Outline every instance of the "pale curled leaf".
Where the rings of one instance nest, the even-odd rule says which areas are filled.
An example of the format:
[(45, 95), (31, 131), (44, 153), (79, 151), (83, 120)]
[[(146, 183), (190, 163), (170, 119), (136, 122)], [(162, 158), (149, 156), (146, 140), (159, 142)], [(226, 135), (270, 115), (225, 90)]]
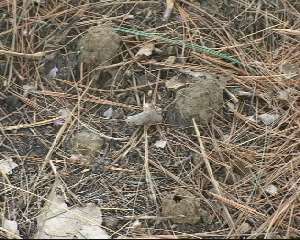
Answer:
[(126, 123), (129, 125), (134, 126), (140, 126), (145, 125), (149, 126), (150, 125), (154, 125), (162, 122), (163, 119), (162, 116), (161, 110), (150, 104), (145, 104), (143, 112), (136, 114), (132, 116), (128, 116), (126, 120)]
[(19, 237), (20, 235), (18, 228), (18, 225), (16, 221), (6, 219), (5, 217), (3, 220), (3, 228), (5, 229), (11, 234), (15, 236)]
[(0, 171), (5, 174), (11, 174), (13, 169), (17, 167), (19, 165), (14, 162), (13, 161), (11, 158), (7, 158), (5, 159), (1, 159), (0, 162)]
[(57, 74), (59, 70), (56, 66), (55, 67), (51, 69), (47, 75), (47, 79), (51, 79), (56, 78)]
[(278, 193), (278, 189), (275, 185), (271, 184), (267, 186), (266, 185), (265, 191), (269, 194), (273, 196), (277, 194)]
[(166, 147), (167, 141), (163, 140), (159, 140), (155, 142), (154, 146), (157, 148), (162, 148), (162, 149)]
[(100, 226), (102, 222), (102, 216), (100, 208), (93, 204), (88, 204), (84, 207), (79, 207), (69, 208), (65, 202), (63, 197), (55, 194), (54, 190), (49, 197), (49, 201), (46, 205), (42, 210), (41, 214), (37, 217), (38, 231), (35, 236), (35, 239), (46, 239), (44, 238), (53, 239), (63, 238), (72, 239), (84, 239), (88, 238), (93, 239), (106, 239), (110, 237), (107, 234)]
[(155, 49), (155, 44), (153, 43), (147, 43), (143, 46), (142, 46), (136, 54), (137, 57), (145, 56), (147, 57), (151, 56), (153, 52)]
[(263, 125), (267, 125), (267, 126), (272, 124), (276, 122), (280, 117), (280, 115), (279, 114), (275, 114), (263, 113), (265, 114), (258, 115), (258, 119), (262, 121), (265, 124)]
[(107, 119), (111, 119), (113, 114), (113, 110), (111, 106), (110, 108), (109, 108), (103, 113), (103, 117), (105, 117)]

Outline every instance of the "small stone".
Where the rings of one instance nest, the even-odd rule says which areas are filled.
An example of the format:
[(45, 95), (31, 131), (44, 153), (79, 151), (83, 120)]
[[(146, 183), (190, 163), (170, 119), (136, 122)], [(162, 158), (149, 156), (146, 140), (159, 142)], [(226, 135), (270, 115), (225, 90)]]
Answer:
[(195, 224), (199, 222), (203, 217), (206, 218), (207, 214), (201, 208), (200, 200), (195, 197), (191, 193), (184, 189), (179, 188), (172, 193), (167, 195), (166, 197), (162, 198), (162, 215), (166, 217), (170, 217), (170, 219), (173, 223), (184, 224), (184, 223), (189, 224)]

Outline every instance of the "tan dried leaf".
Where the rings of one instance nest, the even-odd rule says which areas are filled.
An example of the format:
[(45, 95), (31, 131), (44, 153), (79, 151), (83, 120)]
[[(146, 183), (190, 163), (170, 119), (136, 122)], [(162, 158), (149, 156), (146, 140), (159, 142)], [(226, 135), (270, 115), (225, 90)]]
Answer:
[(143, 46), (142, 46), (136, 54), (136, 57), (146, 56), (147, 57), (151, 56), (153, 52), (155, 49), (155, 44), (153, 43), (147, 43)]

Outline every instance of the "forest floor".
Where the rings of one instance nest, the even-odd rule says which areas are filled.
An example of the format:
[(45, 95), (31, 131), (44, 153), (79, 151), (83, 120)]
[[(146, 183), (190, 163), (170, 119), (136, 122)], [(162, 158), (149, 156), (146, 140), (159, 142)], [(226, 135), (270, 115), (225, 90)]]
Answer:
[(80, 238), (106, 236), (114, 238), (300, 238), (300, 118), (299, 114), (300, 68), (300, 1), (272, 0), (169, 0), (165, 1), (93, 0), (36, 0), (22, 1), (0, 1), (0, 225), (0, 236), (9, 238), (58, 237)]

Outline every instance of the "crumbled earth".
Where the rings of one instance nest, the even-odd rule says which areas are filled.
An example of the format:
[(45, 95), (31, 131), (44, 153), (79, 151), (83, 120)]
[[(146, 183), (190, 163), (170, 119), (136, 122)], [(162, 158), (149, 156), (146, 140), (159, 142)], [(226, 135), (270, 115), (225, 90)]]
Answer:
[(104, 142), (103, 138), (97, 134), (92, 132), (88, 130), (83, 130), (73, 136), (72, 143), (73, 147), (72, 150), (73, 154), (80, 154), (79, 159), (87, 164), (93, 164), (95, 160), (96, 155), (100, 152), (102, 147), (104, 143)]
[(162, 216), (169, 217), (172, 222), (180, 224), (186, 223), (187, 224), (197, 224), (200, 220), (207, 221), (207, 212), (201, 208), (201, 202), (187, 190), (179, 188), (172, 193), (166, 194), (168, 195), (162, 198), (162, 202), (161, 206), (162, 210)]
[(207, 74), (203, 77), (192, 80), (193, 83), (189, 86), (185, 88), (178, 90), (176, 94), (176, 98), (175, 109), (178, 111), (181, 118), (186, 121), (194, 118), (199, 121), (199, 123), (205, 124), (211, 119), (215, 112), (219, 112), (222, 108), (223, 104), (223, 91), (226, 84), (226, 80), (217, 76)]
[[(120, 48), (121, 40), (120, 36), (115, 32), (109, 24), (99, 24), (88, 29), (87, 33), (81, 39), (78, 44), (78, 47), (80, 51), (80, 61), (88, 66), (89, 70), (90, 69), (99, 65), (104, 66), (110, 65), (117, 55)], [(109, 69), (104, 71), (98, 70), (95, 71), (91, 74), (92, 84), (91, 86), (95, 88), (102, 88), (109, 84), (111, 79), (115, 76), (116, 73), (114, 69)]]
[(120, 47), (121, 40), (119, 35), (113, 31), (112, 27), (107, 24), (102, 24), (90, 28), (85, 35), (79, 42), (79, 48), (81, 56), (80, 58), (83, 63), (95, 65), (108, 65), (112, 62), (112, 58), (115, 57)]

